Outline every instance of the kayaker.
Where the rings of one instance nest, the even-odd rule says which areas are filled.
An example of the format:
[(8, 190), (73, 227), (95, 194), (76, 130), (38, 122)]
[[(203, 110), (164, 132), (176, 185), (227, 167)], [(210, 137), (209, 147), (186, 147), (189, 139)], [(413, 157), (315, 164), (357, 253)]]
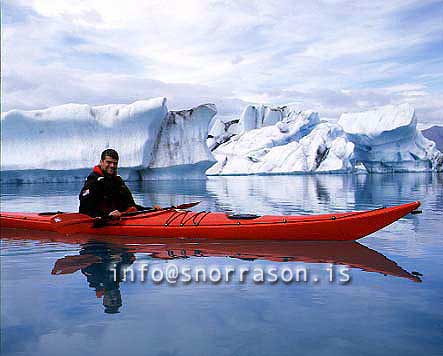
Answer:
[(132, 195), (129, 189), (126, 185), (121, 177), (117, 174), (119, 157), (118, 153), (113, 149), (107, 149), (102, 152), (100, 163), (94, 167), (92, 171), (87, 178), (85, 183), (79, 195), (80, 203), (79, 212), (94, 217), (110, 216), (115, 219), (119, 219), (124, 212), (129, 212), (138, 211)]

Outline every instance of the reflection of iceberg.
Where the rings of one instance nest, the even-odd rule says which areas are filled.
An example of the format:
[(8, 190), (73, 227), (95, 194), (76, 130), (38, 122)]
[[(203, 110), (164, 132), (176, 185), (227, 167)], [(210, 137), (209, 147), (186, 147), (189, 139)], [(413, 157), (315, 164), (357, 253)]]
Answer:
[[(165, 239), (151, 239), (140, 244), (140, 238), (128, 237), (102, 237), (82, 235), (67, 237), (54, 233), (8, 229), (2, 229), (2, 237), (10, 239), (27, 240), (31, 239), (46, 242), (57, 242), (75, 244), (86, 244), (87, 247), (93, 241), (95, 245), (106, 244), (108, 251), (123, 251), (130, 254), (135, 253), (149, 253), (153, 258), (170, 259), (195, 256), (196, 257), (207, 257), (211, 256), (228, 257), (243, 259), (258, 259), (279, 262), (297, 261), (309, 263), (330, 263), (348, 266), (370, 272), (375, 272), (409, 279), (419, 283), (420, 279), (404, 270), (394, 262), (381, 254), (358, 243), (352, 242), (317, 243), (313, 242), (288, 242), (278, 241), (270, 242), (236, 241), (199, 242)], [(62, 265), (69, 271), (87, 268), (87, 258), (75, 256), (70, 260), (66, 257), (56, 263), (54, 270), (62, 274)], [(96, 260), (91, 256), (90, 263), (95, 264)]]
[(355, 203), (357, 209), (366, 208), (369, 206), (379, 206), (390, 205), (392, 201), (396, 201), (400, 203), (404, 201), (408, 201), (416, 197), (425, 197), (434, 190), (433, 183), (434, 181), (438, 187), (438, 181), (441, 179), (439, 174), (426, 173), (416, 174), (407, 174), (361, 175), (357, 177), (357, 181), (355, 185)]
[[(143, 191), (143, 205), (150, 206), (157, 204), (168, 206), (189, 201), (203, 200), (199, 207), (213, 211), (225, 211), (239, 213), (272, 214), (314, 214), (369, 209), (392, 205), (398, 202), (407, 202), (413, 199), (421, 199), (431, 192), (435, 191), (441, 176), (437, 174), (427, 173), (414, 173), (416, 174), (376, 175), (316, 175), (238, 176), (210, 177), (205, 181), (189, 181), (185, 183), (174, 182), (174, 184), (164, 181), (154, 183), (146, 182), (135, 183), (134, 187)], [(400, 199), (407, 196), (407, 200)]]
[(349, 175), (332, 175), (328, 176), (314, 175), (307, 176), (296, 175), (292, 176), (277, 176), (259, 177), (255, 176), (245, 177), (210, 177), (206, 184), (208, 193), (216, 198), (218, 205), (225, 210), (237, 212), (253, 212), (259, 214), (305, 214), (336, 211), (352, 210), (355, 198), (352, 187), (354, 177)]
[[(439, 199), (424, 199), (431, 194), (438, 197), (443, 195), (442, 175), (435, 173), (414, 173), (416, 174), (352, 175), (313, 175), (210, 177), (206, 180), (139, 182), (130, 182), (129, 184), (137, 203), (146, 206), (160, 205), (165, 206), (178, 205), (186, 202), (198, 200), (202, 201), (198, 208), (211, 211), (222, 211), (240, 213), (252, 213), (262, 215), (314, 214), (360, 210), (365, 210), (407, 202), (413, 200), (428, 200), (428, 203), (438, 205)], [(78, 195), (81, 185), (76, 184), (56, 185), (26, 184), (22, 185), (3, 185), (2, 190), (2, 211), (35, 211), (36, 207), (49, 211), (74, 211), (78, 209)]]
[[(146, 206), (160, 205), (165, 206), (177, 205), (191, 201), (201, 200), (200, 208), (212, 211), (232, 211), (245, 213), (249, 212), (259, 214), (320, 213), (325, 212), (353, 210), (355, 200), (354, 187), (357, 177), (350, 175), (296, 175), (292, 176), (272, 176), (210, 177), (206, 180), (170, 181), (163, 180), (154, 182), (150, 181), (130, 182), (129, 184), (137, 203)], [(78, 209), (78, 194), (82, 184), (76, 183), (62, 185), (54, 184), (38, 184), (2, 185), (2, 207), (4, 211), (29, 211), (36, 206), (47, 211), (74, 211)], [(43, 202), (41, 196), (45, 197)]]
[[(216, 201), (215, 206), (223, 210), (246, 213), (269, 214), (304, 214), (364, 210), (404, 203), (414, 200), (423, 200), (431, 194), (443, 195), (442, 175), (435, 173), (413, 173), (415, 174), (333, 175), (268, 176), (264, 177), (255, 176), (241, 177), (210, 177), (206, 183), (206, 190)], [(414, 218), (408, 215), (409, 220)]]

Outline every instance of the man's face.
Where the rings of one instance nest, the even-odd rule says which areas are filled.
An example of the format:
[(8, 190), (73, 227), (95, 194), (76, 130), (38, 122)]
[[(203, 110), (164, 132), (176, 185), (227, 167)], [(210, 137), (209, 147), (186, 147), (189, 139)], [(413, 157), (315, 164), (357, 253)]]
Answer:
[(110, 175), (116, 175), (117, 173), (118, 160), (115, 159), (108, 156), (107, 157), (106, 155), (104, 160), (100, 160), (100, 166), (103, 172), (105, 172)]

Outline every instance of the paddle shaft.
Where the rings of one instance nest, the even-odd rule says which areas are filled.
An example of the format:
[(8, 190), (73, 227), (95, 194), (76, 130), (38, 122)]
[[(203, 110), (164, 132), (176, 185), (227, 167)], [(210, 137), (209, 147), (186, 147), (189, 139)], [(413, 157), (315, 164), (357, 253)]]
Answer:
[[(79, 231), (79, 225), (87, 223), (92, 223), (94, 227), (100, 227), (105, 226), (111, 221), (116, 221), (111, 216), (99, 217), (90, 217), (83, 214), (77, 213), (63, 213), (55, 215), (50, 221), (53, 225), (55, 230), (60, 233), (67, 234), (73, 234)], [(151, 212), (159, 212), (176, 209), (186, 209), (195, 206), (201, 202), (192, 202), (174, 206), (166, 207), (161, 209), (149, 208), (145, 210), (138, 211), (125, 213), (122, 213), (122, 217), (130, 217), (136, 215), (143, 214)]]

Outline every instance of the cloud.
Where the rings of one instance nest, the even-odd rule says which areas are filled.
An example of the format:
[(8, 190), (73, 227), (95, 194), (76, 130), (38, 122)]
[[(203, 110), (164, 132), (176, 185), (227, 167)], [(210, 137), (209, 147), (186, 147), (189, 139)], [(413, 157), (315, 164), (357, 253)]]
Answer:
[[(441, 40), (443, 8), (440, 1), (377, 1), (367, 2), (339, 1), (300, 2), (286, 1), (128, 1), (111, 4), (103, 0), (54, 2), (49, 0), (7, 1), (3, 3), (3, 87), (3, 106), (5, 110), (16, 108), (37, 108), (74, 101), (92, 104), (127, 102), (152, 96), (168, 96), (171, 107), (188, 106), (207, 101), (224, 103), (222, 109), (232, 113), (240, 112), (242, 103), (260, 101), (272, 104), (297, 101), (323, 115), (337, 116), (343, 111), (351, 111), (386, 103), (411, 102), (431, 121), (442, 120), (440, 100), (443, 92), (443, 44)], [(391, 90), (411, 85), (419, 89)]]

